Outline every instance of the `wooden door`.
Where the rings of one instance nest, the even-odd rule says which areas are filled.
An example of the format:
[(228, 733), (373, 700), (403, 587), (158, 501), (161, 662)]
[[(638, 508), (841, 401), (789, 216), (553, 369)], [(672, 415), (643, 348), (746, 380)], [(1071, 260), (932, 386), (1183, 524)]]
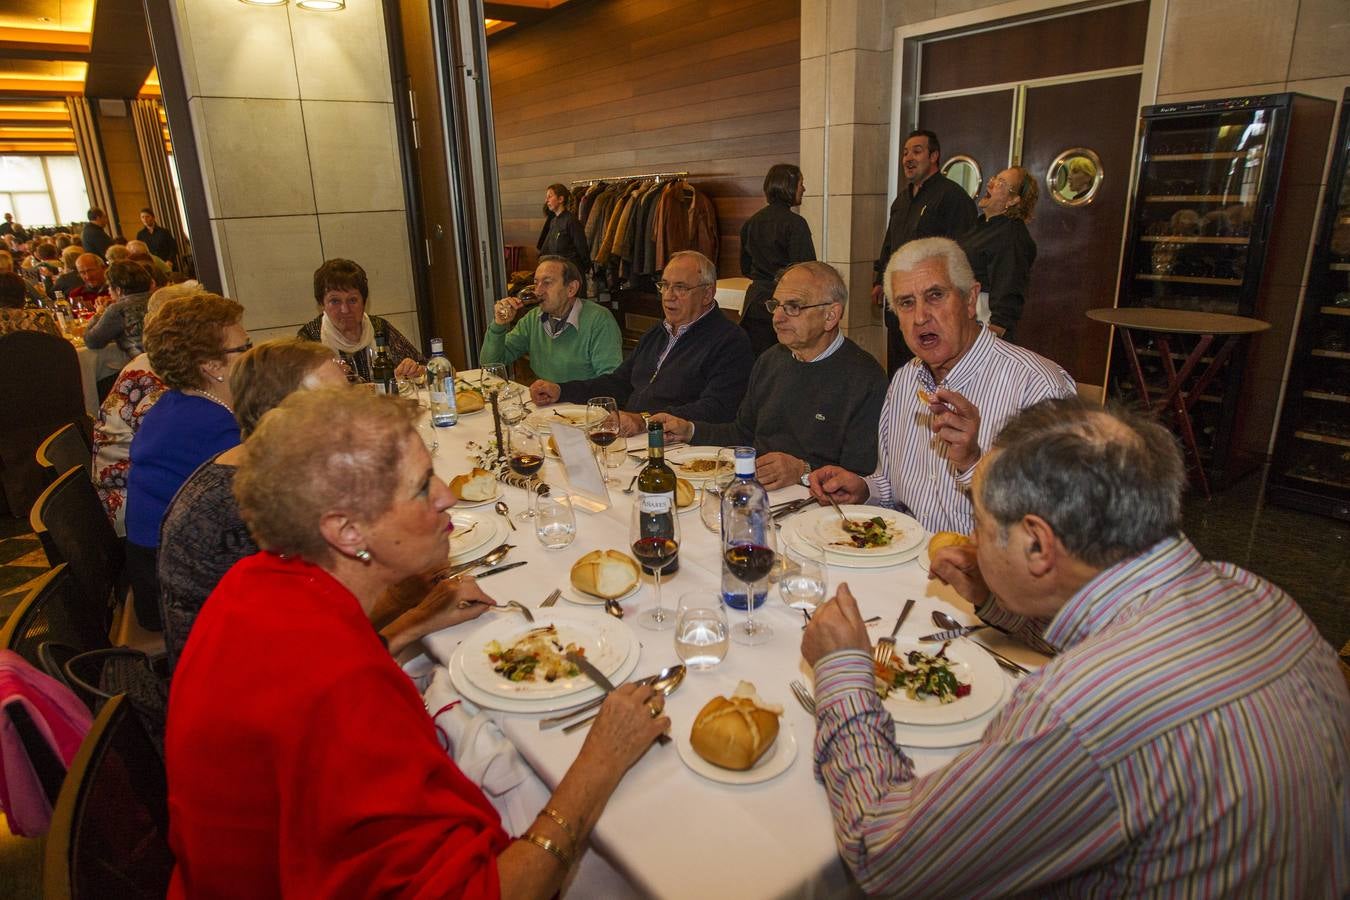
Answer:
[[(1113, 306), (1127, 202), (1140, 75), (1123, 76), (1035, 87), (1027, 89), (1020, 163), (1038, 179), (1042, 193), (1029, 229), (1038, 247), (1027, 302), (1018, 331), (1018, 343), (1061, 364), (1076, 380), (1093, 384), (1103, 383), (1111, 329), (1086, 318), (1087, 309)], [(1062, 152), (1075, 148), (1089, 148), (1100, 158), (1103, 177), (1090, 204), (1075, 206), (1056, 203), (1049, 176), (1051, 165)]]
[[(1006, 166), (1009, 156), (1015, 91), (1010, 89), (921, 101), (919, 105), (919, 127), (938, 134), (941, 150), (941, 164), (945, 166), (948, 161), (959, 155), (967, 156), (977, 161), (983, 181), (978, 193), (983, 193), (983, 182)], [(902, 170), (898, 184), (905, 184)]]

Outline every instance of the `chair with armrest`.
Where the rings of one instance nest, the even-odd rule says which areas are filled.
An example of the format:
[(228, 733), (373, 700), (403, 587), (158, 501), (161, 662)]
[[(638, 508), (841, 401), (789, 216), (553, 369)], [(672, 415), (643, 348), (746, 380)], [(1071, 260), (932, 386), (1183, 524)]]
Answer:
[(130, 703), (120, 694), (105, 704), (71, 764), (52, 817), (43, 864), (43, 896), (49, 900), (95, 898), (163, 898), (166, 894), (174, 862), (168, 842), (167, 782), (164, 768)]
[[(116, 601), (115, 592), (123, 570), (124, 555), (121, 545), (106, 515), (85, 469), (77, 466), (66, 470), (40, 494), (31, 510), (30, 523), (52, 564), (65, 563), (82, 597), (82, 608), (91, 621), (100, 625), (105, 636), (109, 631)], [(93, 648), (77, 644), (82, 650)]]
[(67, 423), (48, 436), (38, 447), (35, 455), (37, 463), (47, 472), (49, 481), (54, 480), (72, 467), (79, 466), (84, 468), (87, 477), (91, 477), (93, 465), (92, 458), (92, 448), (79, 428), (74, 423)]
[(85, 409), (80, 369), (75, 348), (65, 339), (36, 331), (16, 331), (0, 336), (0, 482), (9, 510), (15, 515), (26, 515), (45, 480), (35, 456), (37, 447), (60, 426), (73, 422), (84, 435), (90, 432), (90, 421)]
[(81, 652), (110, 646), (106, 628), (89, 616), (83, 592), (76, 584), (64, 562), (42, 576), (20, 603), (0, 631), (0, 649), (14, 650), (35, 667), (42, 668), (42, 662), (38, 650), (43, 643), (52, 641), (68, 645)]

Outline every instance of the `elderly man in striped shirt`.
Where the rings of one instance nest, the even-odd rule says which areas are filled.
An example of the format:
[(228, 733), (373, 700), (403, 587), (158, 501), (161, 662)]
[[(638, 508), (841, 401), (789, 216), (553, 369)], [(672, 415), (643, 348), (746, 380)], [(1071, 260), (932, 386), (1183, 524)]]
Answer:
[(842, 857), (868, 892), (890, 896), (1005, 896), (1345, 897), (1350, 894), (1350, 696), (1333, 652), (1288, 594), (1236, 566), (1206, 562), (1179, 531), (1184, 468), (1174, 441), (1158, 423), (1085, 406), (1075, 399), (1044, 401), (1012, 419), (981, 463), (974, 484), (977, 547), (941, 550), (932, 568), (987, 614), (1050, 620), (1043, 637), (1061, 652), (1036, 673), (1023, 678), (976, 744), (940, 770), (916, 778), (875, 691), (867, 631), (846, 585), (814, 615), (803, 636), (803, 656), (815, 667), (817, 708), (816, 773), (827, 789)]
[(810, 473), (810, 490), (821, 502), (868, 503), (906, 508), (929, 530), (969, 533), (972, 523), (969, 484), (982, 451), (1013, 413), (1044, 398), (1075, 396), (1076, 383), (1061, 367), (1037, 354), (1001, 340), (976, 320), (976, 305), (980, 290), (965, 254), (955, 242), (941, 237), (906, 242), (891, 258), (885, 272), (886, 297), (898, 316), (904, 338), (916, 357), (896, 372), (884, 403), (878, 427), (878, 468), (865, 478), (837, 466), (824, 466)]

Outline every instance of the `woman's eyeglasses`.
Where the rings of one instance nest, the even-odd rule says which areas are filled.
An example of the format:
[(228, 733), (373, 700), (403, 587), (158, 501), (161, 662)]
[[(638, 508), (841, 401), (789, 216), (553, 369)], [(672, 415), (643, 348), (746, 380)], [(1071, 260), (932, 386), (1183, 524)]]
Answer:
[(223, 349), (222, 355), (241, 354), (249, 350), (254, 346), (250, 339), (242, 345)]

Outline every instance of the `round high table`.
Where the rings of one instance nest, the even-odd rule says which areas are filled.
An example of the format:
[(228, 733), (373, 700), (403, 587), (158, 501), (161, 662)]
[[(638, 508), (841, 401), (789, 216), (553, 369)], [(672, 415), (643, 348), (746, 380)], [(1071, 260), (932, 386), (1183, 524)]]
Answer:
[[(1183, 310), (1140, 307), (1091, 309), (1086, 313), (1090, 319), (1110, 325), (1120, 330), (1130, 368), (1146, 407), (1157, 413), (1170, 409), (1186, 451), (1192, 460), (1196, 479), (1206, 498), (1210, 497), (1210, 489), (1201, 459), (1190, 415), (1191, 409), (1237, 347), (1240, 338), (1270, 329), (1270, 323), (1248, 317)], [(1154, 334), (1167, 384), (1161, 395), (1155, 398), (1151, 395), (1139, 358), (1134, 336), (1135, 331)], [(1173, 363), (1170, 337), (1174, 335), (1194, 335), (1200, 338), (1179, 369)], [(1215, 341), (1221, 339), (1219, 347), (1204, 370), (1197, 375), (1196, 370)]]

